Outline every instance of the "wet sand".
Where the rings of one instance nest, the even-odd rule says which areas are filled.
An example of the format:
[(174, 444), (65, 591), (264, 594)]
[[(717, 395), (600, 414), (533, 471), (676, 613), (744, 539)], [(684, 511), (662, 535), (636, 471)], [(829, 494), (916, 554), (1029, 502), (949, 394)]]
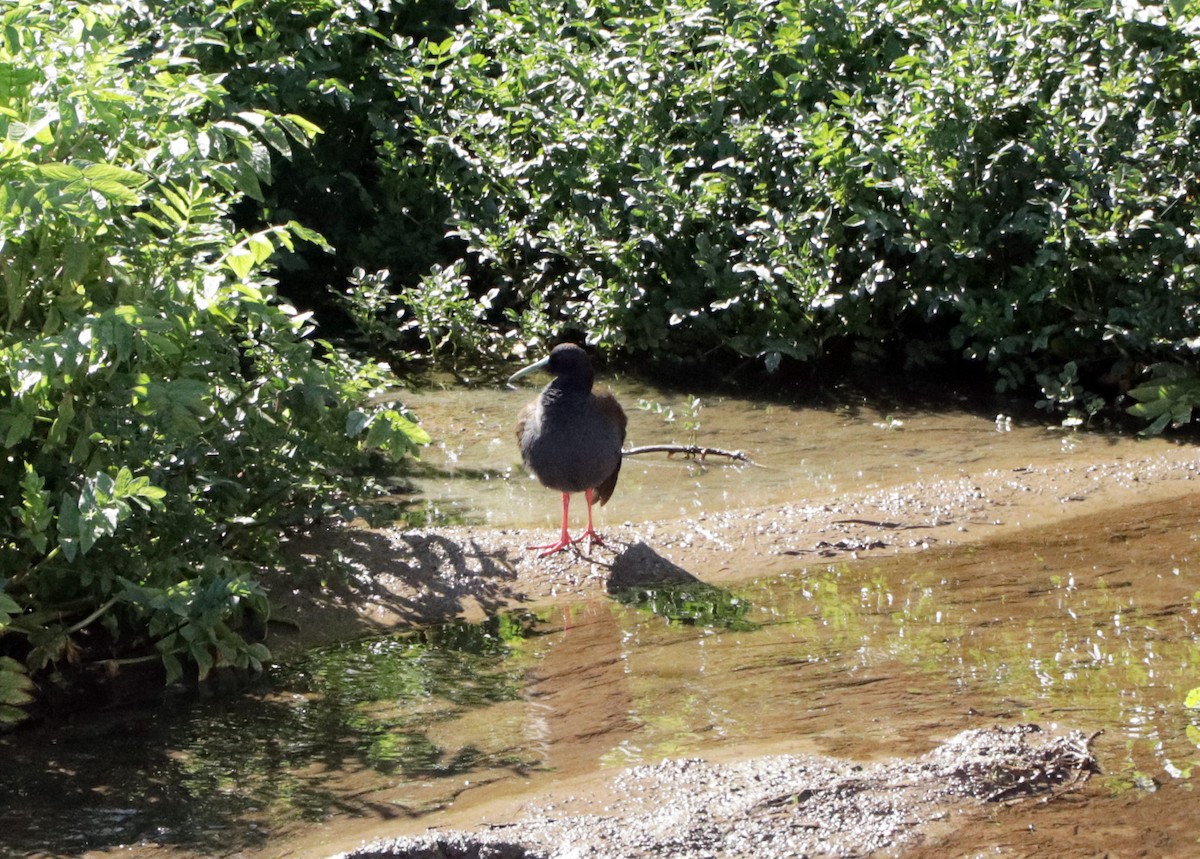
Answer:
[[(983, 543), (1001, 547), (1029, 533), (1032, 544), (1074, 536), (1082, 550), (1093, 548), (1112, 531), (1129, 530), (1127, 518), (1139, 523), (1134, 536), (1151, 536), (1163, 555), (1192, 548), (1193, 530), (1153, 524), (1179, 504), (1190, 504), (1200, 476), (1200, 457), (1192, 447), (1181, 446), (1148, 456), (1021, 465), (788, 504), (705, 513), (686, 519), (598, 526), (607, 544), (541, 558), (523, 547), (545, 540), (544, 531), (461, 527), (403, 530), (338, 525), (294, 537), (289, 550), (311, 562), (338, 557), (345, 566), (322, 586), (272, 594), (286, 618), (304, 632), (291, 638), (300, 648), (406, 624), (438, 622), (456, 616), (477, 620), (505, 608), (588, 599), (606, 591), (615, 573), (626, 586), (689, 575), (709, 584), (725, 585), (828, 560), (876, 559), (900, 553)], [(290, 643), (283, 630), (274, 648), (285, 656)]]

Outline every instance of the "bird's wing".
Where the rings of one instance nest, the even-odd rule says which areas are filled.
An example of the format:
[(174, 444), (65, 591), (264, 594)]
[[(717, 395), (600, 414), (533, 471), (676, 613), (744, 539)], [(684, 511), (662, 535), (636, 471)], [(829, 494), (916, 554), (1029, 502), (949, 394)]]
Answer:
[(627, 417), (615, 397), (610, 391), (605, 390), (595, 394), (596, 405), (600, 412), (612, 423), (618, 427), (622, 444), (626, 438)]
[[(623, 444), (626, 436), (627, 418), (622, 408), (610, 391), (603, 391), (595, 395), (595, 404), (600, 413), (617, 428), (621, 444)], [(612, 495), (618, 480), (621, 464), (621, 459), (618, 455), (616, 466), (610, 475), (603, 480), (595, 489), (597, 499), (602, 507)]]

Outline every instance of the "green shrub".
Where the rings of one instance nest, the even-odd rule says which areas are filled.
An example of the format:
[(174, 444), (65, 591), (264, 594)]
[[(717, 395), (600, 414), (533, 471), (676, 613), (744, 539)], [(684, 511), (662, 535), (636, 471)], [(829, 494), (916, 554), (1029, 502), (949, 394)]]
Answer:
[(355, 269), (388, 270), (396, 281), (414, 282), (449, 254), (445, 238), (446, 204), (423, 177), (381, 172), (379, 162), (411, 148), (403, 104), (395, 101), (380, 70), (388, 58), (422, 37), (441, 39), (464, 15), (453, 0), (260, 0), (250, 3), (183, 0), (173, 3), (136, 3), (126, 6), (123, 24), (146, 39), (186, 45), (202, 71), (221, 76), (225, 104), (232, 110), (259, 110), (300, 115), (322, 128), (322, 135), (272, 163), (270, 182), (256, 198), (243, 201), (234, 213), (237, 224), (247, 228), (295, 220), (321, 233), (337, 251), (328, 254), (309, 244), (274, 258), (282, 274), (280, 289), (298, 306), (317, 309), (325, 329), (346, 327), (331, 306), (330, 288), (341, 292)]
[[(244, 194), (255, 198), (270, 179), (272, 158), (307, 144), (318, 129), (302, 117), (229, 106), (218, 76), (197, 71), (189, 42), (128, 37), (122, 26), (125, 5), (33, 0), (7, 7), (0, 28), (0, 257), (4, 281), (0, 320), (0, 652), (36, 672), (98, 657), (157, 654), (173, 680), (191, 663), (203, 677), (215, 664), (259, 668), (266, 649), (239, 634), (243, 621), (266, 618), (268, 599), (256, 579), (285, 520), (344, 504), (363, 484), (353, 471), (364, 445), (396, 455), (414, 451), (425, 435), (403, 414), (362, 405), (389, 378), (381, 368), (358, 364), (312, 337), (309, 319), (277, 300), (266, 263), (277, 250), (322, 239), (295, 223), (244, 233), (233, 228), (229, 210)], [(13, 717), (28, 688), (19, 663), (0, 657), (0, 723)]]
[[(476, 288), (529, 338), (573, 327), (608, 348), (696, 361), (750, 355), (772, 369), (785, 360), (821, 359), (836, 341), (877, 360), (898, 357), (910, 366), (965, 361), (987, 370), (999, 390), (1036, 396), (1072, 362), (1086, 391), (1062, 408), (1095, 407), (1097, 392), (1111, 398), (1149, 362), (1196, 363), (1200, 157), (1200, 4), (1187, 0), (1166, 4), (1046, 1), (949, 4), (924, 0), (645, 2), (638, 0), (515, 1), (498, 7), (476, 2), (472, 24), (391, 70), (423, 146), (419, 157), (449, 201), (453, 234), (466, 243)], [(414, 174), (413, 156), (392, 161), (396, 175)]]

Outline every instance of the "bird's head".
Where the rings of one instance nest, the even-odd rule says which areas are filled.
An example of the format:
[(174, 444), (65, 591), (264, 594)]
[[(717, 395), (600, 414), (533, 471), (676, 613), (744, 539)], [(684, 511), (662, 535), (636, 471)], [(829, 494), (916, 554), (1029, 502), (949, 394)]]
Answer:
[(594, 377), (590, 358), (584, 349), (574, 343), (563, 343), (555, 347), (548, 356), (520, 370), (508, 379), (509, 384), (536, 371), (544, 369), (557, 379), (569, 384), (582, 386), (590, 390)]

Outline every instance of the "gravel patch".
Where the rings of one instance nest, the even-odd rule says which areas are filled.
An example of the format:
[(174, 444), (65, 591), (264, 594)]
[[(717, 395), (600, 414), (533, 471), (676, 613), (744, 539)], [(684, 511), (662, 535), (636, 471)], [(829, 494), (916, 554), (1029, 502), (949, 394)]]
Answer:
[(815, 856), (856, 857), (913, 843), (929, 826), (950, 819), (955, 813), (988, 802), (1010, 802), (1033, 797), (1048, 798), (1081, 785), (1098, 768), (1089, 748), (1092, 738), (1082, 734), (1050, 735), (1033, 725), (965, 731), (921, 757), (863, 765), (825, 757), (782, 755), (729, 763), (711, 763), (698, 759), (676, 759), (629, 769), (615, 776), (606, 800), (583, 800), (584, 805), (607, 802), (593, 812), (559, 814), (553, 804), (536, 807), (522, 820), (484, 827), (474, 832), (445, 832), (373, 843), (330, 859), (602, 859), (780, 859)]

